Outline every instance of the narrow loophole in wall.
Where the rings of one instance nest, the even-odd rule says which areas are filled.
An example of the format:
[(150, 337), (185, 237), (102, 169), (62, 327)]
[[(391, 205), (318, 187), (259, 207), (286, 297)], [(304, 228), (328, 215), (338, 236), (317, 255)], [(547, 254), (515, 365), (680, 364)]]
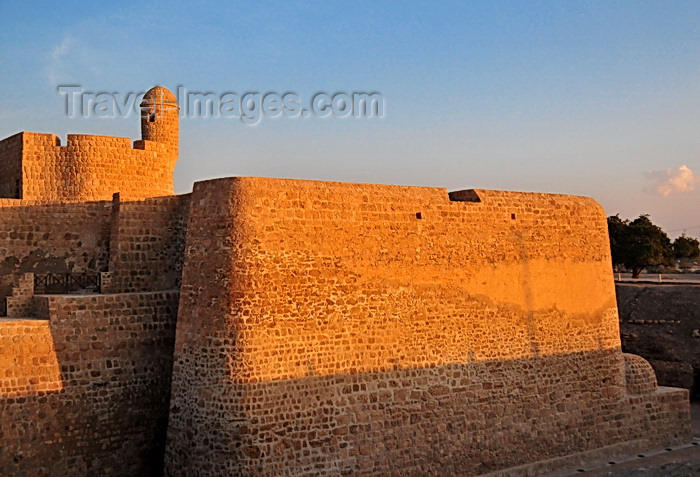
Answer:
[(511, 220), (515, 220), (516, 218), (516, 214), (512, 213), (514, 214), (511, 214)]
[(156, 113), (154, 112), (149, 115), (149, 122), (155, 122), (156, 117)]
[(417, 213), (416, 214), (416, 219), (421, 220), (422, 218), (422, 214), (423, 213), (419, 212)]

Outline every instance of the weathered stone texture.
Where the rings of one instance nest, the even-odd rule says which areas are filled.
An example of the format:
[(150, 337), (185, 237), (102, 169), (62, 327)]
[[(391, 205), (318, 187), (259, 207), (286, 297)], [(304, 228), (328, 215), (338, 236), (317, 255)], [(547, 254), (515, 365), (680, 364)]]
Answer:
[(119, 198), (109, 202), (57, 203), (4, 199), (0, 199), (0, 297), (10, 296), (24, 273), (95, 273), (111, 271), (113, 275), (110, 292), (177, 290), (180, 286), (189, 194), (136, 201), (123, 201)]
[(115, 293), (113, 281), (113, 272), (100, 272), (100, 293)]
[(172, 292), (108, 295), (70, 296), (36, 296), (41, 320), (0, 320), (0, 475), (54, 476), (61, 475), (160, 475), (167, 418), (178, 293)]
[(700, 328), (700, 285), (692, 284), (648, 283), (644, 284), (626, 283), (616, 283), (616, 289), (623, 349), (627, 352), (637, 354), (645, 358), (653, 367), (660, 385), (685, 388), (691, 392), (692, 398), (700, 399), (700, 339), (693, 334)]
[(114, 192), (120, 192), (124, 198), (140, 198), (173, 194), (172, 174), (177, 157), (168, 145), (147, 141), (136, 141), (133, 149), (129, 138), (81, 135), (73, 134), (67, 136), (67, 144), (63, 147), (55, 135), (24, 132), (23, 136), (22, 167), (23, 172), (21, 198), (33, 200), (76, 200), (80, 201), (109, 200)]
[(625, 374), (628, 394), (633, 395), (653, 394), (658, 389), (656, 376), (652, 367), (645, 359), (639, 356), (627, 353), (624, 353), (625, 365)]
[(444, 189), (400, 187), (249, 178), (197, 182), (192, 196), (176, 343), (166, 466), (168, 475), (440, 474), (478, 473), (636, 439), (668, 443), (689, 439), (687, 393), (666, 388), (630, 395), (646, 379), (636, 380), (637, 367), (628, 367), (629, 385), (620, 345), (605, 214), (595, 202), (587, 198), (478, 190), (449, 196)]
[[(141, 118), (142, 140), (172, 145), (177, 148), (179, 135), (179, 107), (177, 103), (177, 99), (173, 93), (166, 88), (161, 86), (156, 86), (148, 91), (144, 96), (140, 105), (142, 113)], [(175, 150), (175, 158), (177, 158), (177, 150)]]
[(5, 198), (20, 198), (22, 185), (22, 169), (23, 133), (19, 133), (0, 141), (0, 161), (2, 173), (0, 176), (0, 197)]
[(9, 317), (22, 318), (34, 316), (35, 307), (34, 306), (34, 273), (25, 273), (19, 280), (18, 286), (12, 289), (12, 295), (7, 297), (7, 303), (6, 315)]
[(189, 194), (176, 196), (146, 199), (142, 201), (124, 202), (115, 197), (110, 239), (110, 260), (109, 269), (113, 272), (112, 283), (112, 292), (123, 292), (173, 290), (179, 289), (182, 272), (187, 216), (189, 204)]
[[(174, 95), (158, 86), (143, 96), (140, 140), (70, 134), (64, 147), (54, 134), (20, 133), (0, 142), (0, 297), (6, 297), (10, 319), (0, 319), (0, 475), (161, 475), (165, 465), (166, 475), (470, 475), (607, 446), (670, 444), (690, 439), (688, 392), (658, 386), (647, 361), (621, 352), (605, 214), (593, 200), (579, 197), (478, 190), (448, 192), (444, 189), (249, 178), (233, 178), (197, 183), (192, 195), (172, 196), (172, 174), (178, 152), (178, 113)], [(103, 295), (37, 295), (31, 273), (100, 273)]]

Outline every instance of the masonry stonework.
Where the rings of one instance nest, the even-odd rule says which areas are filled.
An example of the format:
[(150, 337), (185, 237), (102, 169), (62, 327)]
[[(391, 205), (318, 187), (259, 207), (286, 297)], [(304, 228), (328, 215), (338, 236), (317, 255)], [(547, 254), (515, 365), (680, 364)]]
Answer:
[(41, 296), (37, 301), (39, 319), (0, 319), (0, 442), (0, 475), (17, 476), (102, 475), (157, 475), (162, 472), (163, 446), (167, 422), (171, 369), (178, 296), (177, 292), (156, 292), (113, 295), (79, 296)]
[[(70, 134), (64, 147), (55, 135), (22, 132), (0, 142), (0, 289), (8, 317), (0, 319), (0, 475), (211, 476), (248, 475), (475, 475), (538, 461), (550, 471), (565, 456), (614, 448), (640, 449), (690, 441), (688, 392), (658, 385), (652, 368), (641, 357), (622, 353), (605, 216), (594, 200), (580, 197), (481, 190), (448, 192), (444, 189), (255, 178), (230, 178), (196, 183), (192, 194), (172, 195), (172, 174), (178, 154), (178, 112), (175, 97), (166, 88), (154, 87), (143, 97), (140, 141)], [(48, 273), (100, 276), (101, 290), (55, 294), (34, 285), (34, 278)]]
[(189, 194), (184, 195), (146, 199), (139, 201), (122, 201), (120, 195), (116, 195), (113, 201), (111, 230), (110, 235), (110, 259), (109, 268), (113, 273), (111, 286), (113, 292), (125, 292), (171, 290), (179, 288), (184, 250), (187, 214), (189, 205)]
[(621, 353), (605, 215), (593, 200), (577, 197), (476, 190), (451, 195), (442, 189), (239, 178), (197, 183), (192, 196), (176, 342), (166, 465), (168, 475), (304, 475), (315, 474), (432, 475), (477, 474), (642, 438), (647, 445), (689, 440), (687, 392), (648, 385), (649, 369)]
[(109, 236), (112, 202), (58, 203), (54, 202), (0, 199), (0, 297), (11, 295), (13, 287), (17, 286), (21, 276), (25, 273), (43, 274), (48, 272), (64, 274), (89, 272), (94, 273), (107, 269), (109, 256)]

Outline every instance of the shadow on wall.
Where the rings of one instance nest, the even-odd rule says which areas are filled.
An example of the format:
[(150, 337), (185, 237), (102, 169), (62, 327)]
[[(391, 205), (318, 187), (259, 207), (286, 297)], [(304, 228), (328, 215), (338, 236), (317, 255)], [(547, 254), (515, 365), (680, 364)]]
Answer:
[[(229, 382), (221, 369), (221, 384), (191, 388), (195, 400), (171, 407), (166, 475), (304, 475), (322, 471), (342, 475), (364, 474), (377, 475), (475, 475), (528, 462), (565, 455), (640, 438), (648, 447), (656, 442), (685, 442), (689, 440), (687, 395), (683, 390), (657, 389), (651, 368), (628, 366), (628, 378), (624, 378), (622, 355), (615, 349), (513, 359), (346, 374), (316, 376), (294, 379), (252, 382)], [(199, 349), (189, 349), (174, 366), (206, 362)], [(197, 386), (193, 381), (174, 383), (173, 393), (178, 393), (178, 386)], [(211, 367), (195, 373), (217, 373)]]
[(100, 202), (36, 205), (28, 205), (26, 201), (13, 200), (0, 200), (0, 297), (9, 296), (23, 273), (77, 273), (106, 271), (108, 266), (110, 226), (112, 214), (112, 202)]
[(661, 385), (679, 387), (691, 390), (691, 400), (700, 400), (700, 360), (698, 330), (700, 330), (700, 317), (697, 306), (700, 301), (700, 286), (691, 284), (637, 284), (619, 283), (615, 285), (619, 311), (622, 345), (624, 350), (642, 356), (647, 359), (655, 370)]
[[(633, 439), (683, 441), (687, 407), (687, 393), (655, 388), (655, 379), (643, 365), (628, 366), (626, 379), (619, 349), (604, 349), (519, 359), (509, 359), (318, 376), (259, 382), (232, 382), (227, 368), (206, 370), (218, 374), (222, 385), (197, 387), (197, 382), (175, 384), (192, 386), (193, 408), (172, 406), (176, 424), (169, 429), (169, 441), (174, 451), (166, 458), (170, 475), (187, 475), (187, 468), (222, 475), (253, 472), (272, 474), (283, 472), (307, 473), (319, 471), (392, 473), (396, 462), (403, 462), (402, 471), (423, 473), (482, 472), (529, 461), (561, 455)], [(121, 295), (40, 297), (42, 311), (52, 320), (6, 320), (0, 324), (2, 376), (0, 473), (4, 475), (162, 475), (178, 294), (166, 292)], [(204, 364), (202, 354), (212, 351), (198, 348), (182, 355), (175, 367), (182, 367), (187, 360)], [(659, 432), (658, 423), (664, 421), (667, 433)]]
[(436, 475), (473, 474), (639, 439), (668, 443), (689, 439), (687, 392), (657, 389), (647, 366), (629, 366), (630, 373), (642, 373), (629, 390), (620, 345), (605, 218), (601, 207), (588, 198), (476, 190), (479, 201), (449, 201), (445, 190), (439, 189), (250, 178), (235, 178), (195, 183), (192, 197), (177, 334), (166, 457), (166, 475), (305, 475), (323, 472), (344, 475)]
[(123, 292), (153, 291), (179, 289), (189, 201), (189, 195), (152, 198), (139, 201), (123, 201), (116, 193), (112, 201), (99, 202), (32, 205), (30, 201), (0, 199), (0, 299), (10, 295), (24, 273), (91, 274), (112, 270), (114, 291)]
[(161, 292), (122, 295), (38, 296), (40, 315), (51, 320), (0, 320), (0, 434), (3, 444), (0, 448), (0, 475), (162, 475), (178, 293)]

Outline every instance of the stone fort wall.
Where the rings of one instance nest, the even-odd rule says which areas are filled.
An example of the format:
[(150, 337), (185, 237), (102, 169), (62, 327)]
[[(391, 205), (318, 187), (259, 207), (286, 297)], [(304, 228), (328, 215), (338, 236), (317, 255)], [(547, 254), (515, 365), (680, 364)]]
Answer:
[[(123, 202), (117, 194), (112, 201), (69, 203), (0, 199), (0, 252), (4, 253), (2, 283), (14, 296), (7, 299), (9, 316), (28, 318), (0, 319), (0, 407), (3, 417), (0, 427), (0, 475), (159, 475), (162, 471), (168, 410), (175, 326), (189, 196), (175, 196)], [(33, 296), (33, 277), (23, 272), (112, 271), (110, 295), (55, 295)]]
[(30, 200), (87, 201), (110, 200), (113, 193), (120, 191), (122, 198), (138, 199), (173, 194), (172, 175), (177, 157), (177, 150), (171, 144), (145, 140), (134, 141), (133, 148), (129, 138), (68, 134), (66, 146), (62, 146), (58, 137), (53, 134), (23, 132), (0, 141), (0, 164), (4, 173), (0, 177), (0, 197), (19, 198)]
[[(63, 146), (54, 134), (20, 133), (0, 142), (0, 291), (16, 319), (0, 318), (0, 475), (173, 475), (476, 474), (626, 442), (635, 448), (690, 440), (688, 392), (658, 386), (652, 369), (642, 358), (621, 353), (605, 215), (594, 200), (578, 197), (477, 190), (448, 193), (445, 189), (248, 178), (233, 178), (197, 183), (192, 195), (172, 196), (172, 173), (178, 153), (178, 110), (174, 94), (157, 86), (143, 96), (140, 140), (71, 134)], [(32, 272), (105, 272), (109, 295), (34, 295)]]
[(26, 272), (41, 273), (77, 273), (106, 271), (108, 264), (110, 231), (112, 212), (112, 202), (94, 202), (62, 204), (49, 202), (6, 199), (0, 199), (0, 299), (4, 299), (19, 282), (20, 277)]
[(605, 214), (591, 198), (476, 190), (450, 194), (442, 189), (245, 178), (197, 182), (191, 200), (175, 349), (166, 461), (166, 475), (301, 475), (314, 474), (433, 475), (476, 474), (638, 439), (645, 444), (678, 442), (690, 439), (688, 392), (657, 387), (649, 368), (628, 359), (621, 352)]
[[(172, 174), (178, 154), (178, 116), (171, 92), (157, 86), (144, 95), (141, 120), (142, 138), (131, 144), (130, 139), (70, 134), (64, 146), (55, 135), (22, 132), (0, 142), (0, 299), (6, 300), (9, 318), (0, 318), (0, 475), (162, 475), (174, 338), (187, 212), (188, 196), (172, 196)], [(30, 273), (106, 273), (110, 294), (34, 296), (34, 276)]]
[(178, 299), (176, 291), (111, 295), (69, 296), (36, 296), (39, 319), (0, 319), (0, 440), (0, 475), (56, 476), (61, 475), (159, 475), (162, 471), (163, 450), (167, 420), (173, 348)]
[(0, 197), (30, 200), (67, 201), (90, 201), (111, 200), (113, 193), (120, 193), (122, 199), (140, 199), (173, 194), (173, 172), (178, 157), (179, 139), (179, 115), (176, 99), (172, 92), (161, 86), (156, 86), (145, 93), (141, 105), (141, 139), (133, 142), (133, 148), (129, 138), (73, 134), (67, 136), (66, 146), (62, 146), (56, 135), (26, 132), (22, 132), (0, 141)]
[(137, 201), (123, 201), (120, 196), (115, 197), (110, 234), (110, 251), (109, 268), (113, 273), (113, 292), (123, 292), (179, 290), (184, 254), (185, 238), (190, 196), (186, 195), (154, 198)]
[(0, 178), (0, 197), (5, 198), (22, 198), (22, 155), (24, 140), (24, 133), (18, 133), (0, 141), (0, 164), (2, 164), (2, 175)]
[(0, 298), (10, 295), (24, 273), (95, 273), (110, 271), (113, 275), (112, 292), (179, 290), (182, 268), (189, 195), (145, 199), (140, 201), (124, 200), (118, 195), (110, 201), (57, 203), (48, 201), (0, 199)]

